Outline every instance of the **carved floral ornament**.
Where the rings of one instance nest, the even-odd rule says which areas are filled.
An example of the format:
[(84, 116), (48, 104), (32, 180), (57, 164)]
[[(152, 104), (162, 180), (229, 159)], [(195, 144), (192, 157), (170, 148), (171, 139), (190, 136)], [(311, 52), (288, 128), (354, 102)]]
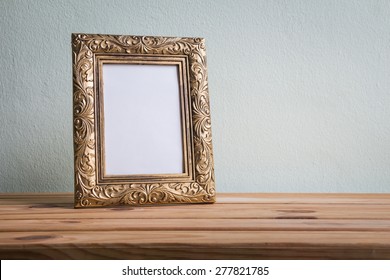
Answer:
[[(120, 204), (132, 204), (139, 205), (146, 204), (179, 203), (210, 203), (215, 201), (215, 186), (211, 128), (206, 61), (204, 39), (198, 38), (179, 38), (79, 34), (72, 34), (73, 62), (73, 88), (75, 187), (75, 207), (93, 207)], [(189, 175), (184, 179), (177, 180), (166, 175), (159, 178), (150, 179), (131, 177), (123, 181), (114, 180), (102, 182), (99, 178), (99, 159), (100, 153), (104, 153), (99, 143), (100, 127), (98, 113), (100, 109), (98, 80), (100, 73), (97, 69), (97, 60), (101, 55), (114, 57), (118, 59), (137, 55), (138, 58), (154, 56), (159, 57), (184, 58), (187, 64), (188, 82), (189, 86), (186, 95), (189, 119), (185, 122), (188, 126), (188, 155)]]

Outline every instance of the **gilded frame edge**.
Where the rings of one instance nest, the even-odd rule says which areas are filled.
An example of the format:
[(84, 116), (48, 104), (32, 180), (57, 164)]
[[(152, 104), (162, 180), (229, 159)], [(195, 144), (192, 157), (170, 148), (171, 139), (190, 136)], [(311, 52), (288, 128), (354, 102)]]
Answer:
[(192, 125), (189, 107), (190, 107), (188, 94), (189, 90), (189, 81), (186, 57), (178, 56), (161, 56), (157, 55), (141, 57), (138, 55), (134, 55), (125, 56), (121, 55), (117, 56), (96, 55), (95, 64), (96, 84), (97, 92), (96, 97), (100, 99), (96, 100), (102, 105), (104, 92), (102, 89), (102, 64), (107, 63), (132, 64), (165, 65), (177, 65), (179, 73), (179, 89), (180, 99), (183, 147), (184, 172), (181, 174), (152, 174), (144, 175), (140, 174), (136, 175), (106, 175), (104, 171), (104, 164), (100, 164), (104, 161), (105, 152), (103, 148), (104, 144), (104, 114), (101, 106), (96, 106), (98, 116), (96, 118), (98, 123), (97, 128), (97, 136), (98, 152), (96, 157), (97, 161), (97, 183), (103, 183), (108, 182), (109, 184), (118, 183), (133, 183), (137, 182), (154, 181), (167, 182), (171, 181), (184, 182), (189, 181), (190, 178), (193, 178), (193, 158), (192, 141), (191, 137), (192, 133)]
[[(73, 120), (75, 199), (74, 204), (75, 208), (94, 207), (123, 204), (135, 205), (156, 204), (202, 203), (215, 203), (215, 184), (209, 98), (208, 89), (206, 56), (204, 39), (198, 38), (158, 37), (122, 35), (78, 34), (72, 34), (73, 86)], [(192, 133), (194, 180), (190, 182), (160, 182), (156, 181), (128, 183), (101, 184), (97, 182), (96, 159), (98, 148), (96, 144), (97, 130), (96, 114), (97, 110), (96, 97), (96, 58), (97, 54), (150, 55), (184, 56), (188, 57), (190, 114)]]

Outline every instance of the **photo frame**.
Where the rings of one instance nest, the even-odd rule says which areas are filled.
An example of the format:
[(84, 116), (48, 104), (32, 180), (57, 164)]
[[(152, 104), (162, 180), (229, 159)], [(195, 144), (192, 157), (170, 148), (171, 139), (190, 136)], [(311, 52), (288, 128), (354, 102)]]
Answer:
[(72, 34), (73, 76), (73, 96), (75, 203), (75, 208), (128, 204), (132, 205), (194, 203), (215, 203), (215, 183), (205, 45), (203, 38), (188, 38), (87, 34)]

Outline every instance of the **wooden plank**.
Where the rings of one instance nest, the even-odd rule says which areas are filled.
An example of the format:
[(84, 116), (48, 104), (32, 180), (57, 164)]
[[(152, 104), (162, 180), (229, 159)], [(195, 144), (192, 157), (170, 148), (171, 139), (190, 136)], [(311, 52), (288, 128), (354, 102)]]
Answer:
[(24, 248), (11, 248), (0, 251), (0, 259), (6, 260), (11, 259), (19, 260), (24, 259), (36, 260), (40, 259), (67, 260), (78, 260), (82, 259), (91, 260), (105, 260), (116, 259), (121, 260), (126, 259), (141, 260), (145, 259), (152, 260), (170, 259), (175, 260), (252, 260), (320, 260), (328, 259), (343, 260), (377, 260), (390, 259), (389, 249), (385, 248), (370, 247), (360, 248), (356, 248), (349, 246), (313, 246), (309, 247), (291, 246), (283, 248), (277, 247), (247, 247), (233, 248), (221, 246), (172, 246), (172, 247), (153, 245), (154, 246), (125, 244), (120, 247), (114, 247), (101, 244), (94, 247), (78, 246), (67, 247), (59, 246), (54, 246), (46, 248), (31, 246), (27, 246)]
[(254, 219), (358, 219), (390, 220), (390, 205), (367, 205), (363, 207), (359, 205), (294, 205), (294, 206), (280, 204), (265, 205), (259, 204), (233, 204), (229, 205), (216, 203), (212, 205), (190, 205), (147, 207), (128, 207), (76, 209), (69, 205), (37, 205), (15, 206), (4, 206), (0, 212), (0, 220), (35, 219), (65, 219), (76, 216), (81, 219), (113, 219), (117, 218), (138, 219), (154, 219), (158, 218), (165, 219), (241, 219), (249, 218)]
[(104, 232), (78, 232), (35, 232), (29, 234), (17, 232), (0, 233), (0, 243), (2, 247), (0, 254), (0, 259), (19, 258), (49, 258), (64, 259), (71, 258), (106, 259), (110, 258), (129, 259), (157, 258), (190, 259), (200, 258), (207, 259), (259, 259), (270, 258), (287, 259), (291, 258), (298, 259), (336, 259), (340, 258), (357, 259), (375, 259), (390, 258), (390, 235), (386, 232), (293, 232), (289, 231), (261, 232), (224, 232), (162, 231), (158, 232), (142, 231), (133, 232), (129, 231), (111, 232), (109, 236)]
[(390, 193), (382, 194), (372, 194), (347, 193), (343, 194), (327, 193), (224, 193), (222, 194), (218, 194), (217, 199), (217, 203), (230, 204), (252, 204), (256, 203), (267, 204), (319, 204), (356, 204), (360, 205), (367, 204), (373, 204), (377, 205), (381, 204), (390, 205)]
[(134, 205), (117, 206), (97, 208), (74, 209), (73, 204), (69, 203), (35, 203), (31, 202), (27, 204), (12, 204), (0, 205), (0, 215), (9, 212), (15, 213), (22, 212), (46, 212), (50, 208), (50, 212), (55, 211), (67, 211), (88, 212), (103, 211), (138, 210), (143, 211), (148, 208), (148, 211), (171, 211), (191, 209), (197, 210), (208, 209), (250, 209), (254, 208), (259, 209), (295, 209), (299, 210), (312, 209), (350, 209), (353, 211), (364, 208), (364, 209), (375, 210), (382, 209), (386, 210), (390, 209), (390, 203), (386, 204), (367, 204), (363, 205), (355, 204), (318, 204), (314, 203), (306, 204), (299, 204), (277, 203), (269, 204), (255, 203), (251, 204), (247, 203), (243, 204), (225, 204), (221, 203), (207, 204), (188, 204), (166, 205), (168, 204), (160, 205), (144, 205), (140, 206)]
[(175, 219), (89, 219), (67, 218), (69, 219), (37, 220), (3, 220), (1, 223), (0, 232), (32, 232), (45, 230), (46, 231), (118, 231), (360, 231), (381, 232), (385, 231), (390, 232), (390, 220), (321, 220), (287, 219), (283, 220), (277, 219)]
[(390, 259), (390, 194), (218, 194), (217, 204), (135, 207), (134, 206), (80, 209), (73, 209), (73, 194), (0, 194), (0, 258), (5, 259), (48, 259), (128, 259), (159, 259), (163, 258), (182, 259), (339, 259)]
[[(367, 204), (390, 204), (390, 194), (349, 194), (301, 193), (247, 193), (241, 194), (229, 193), (217, 193), (217, 202), (223, 204), (254, 204), (258, 203), (265, 204), (281, 203), (286, 204), (360, 204), (358, 205)], [(73, 205), (73, 193), (0, 193), (0, 205), (23, 205), (31, 203), (68, 203), (69, 205)]]

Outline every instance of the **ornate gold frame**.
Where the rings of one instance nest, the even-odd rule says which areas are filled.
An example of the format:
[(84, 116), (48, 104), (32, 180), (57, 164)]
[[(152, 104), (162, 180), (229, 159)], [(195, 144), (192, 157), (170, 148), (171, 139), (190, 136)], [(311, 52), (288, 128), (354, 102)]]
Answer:
[[(75, 208), (95, 207), (119, 204), (130, 204), (141, 205), (146, 204), (189, 203), (211, 203), (215, 201), (215, 187), (211, 128), (206, 61), (204, 39), (195, 38), (148, 37), (88, 34), (72, 34), (73, 66), (73, 116), (74, 120)], [(104, 62), (115, 63), (154, 64), (173, 64), (178, 66), (180, 86), (184, 169), (184, 174), (160, 174), (113, 176), (105, 176), (104, 167), (104, 145), (103, 113), (102, 84), (102, 66)]]

